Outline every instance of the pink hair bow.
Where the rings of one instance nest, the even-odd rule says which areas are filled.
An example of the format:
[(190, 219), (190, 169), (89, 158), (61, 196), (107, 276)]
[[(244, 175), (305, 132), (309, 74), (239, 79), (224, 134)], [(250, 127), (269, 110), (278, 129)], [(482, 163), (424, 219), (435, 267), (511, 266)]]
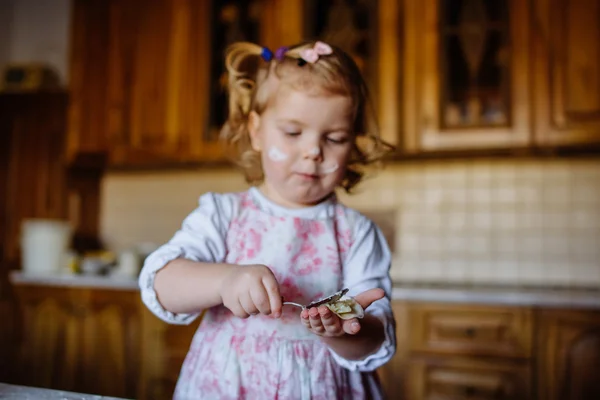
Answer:
[(315, 63), (319, 58), (319, 56), (332, 54), (332, 48), (327, 44), (321, 41), (317, 41), (312, 48), (308, 48), (301, 50), (300, 55), (302, 59), (309, 63)]

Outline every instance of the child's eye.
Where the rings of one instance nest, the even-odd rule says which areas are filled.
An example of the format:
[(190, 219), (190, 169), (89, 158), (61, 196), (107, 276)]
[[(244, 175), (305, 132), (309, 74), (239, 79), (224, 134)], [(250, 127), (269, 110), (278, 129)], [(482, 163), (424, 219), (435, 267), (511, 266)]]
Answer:
[(346, 137), (328, 136), (327, 136), (326, 140), (331, 143), (338, 144), (342, 144), (347, 142), (347, 138)]
[(300, 134), (300, 132), (296, 131), (284, 131), (285, 135), (295, 137), (295, 136), (299, 136)]

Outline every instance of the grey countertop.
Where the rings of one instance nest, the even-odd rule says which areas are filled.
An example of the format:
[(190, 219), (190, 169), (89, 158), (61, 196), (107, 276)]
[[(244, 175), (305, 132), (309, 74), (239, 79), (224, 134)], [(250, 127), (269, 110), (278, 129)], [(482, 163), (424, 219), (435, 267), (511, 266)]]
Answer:
[(7, 400), (123, 400), (118, 398), (87, 394), (78, 393), (47, 389), (5, 384), (0, 382), (0, 399)]
[[(591, 288), (528, 286), (470, 284), (459, 284), (405, 283), (395, 282), (393, 286), (392, 299), (398, 300), (428, 302), (528, 306), (567, 308), (591, 308), (600, 309), (600, 288)], [(24, 274), (20, 271), (13, 271), (10, 275), (11, 282), (16, 285), (22, 284), (48, 286), (91, 288), (122, 290), (139, 290), (137, 279), (112, 277), (72, 275), (37, 276)]]
[(397, 300), (428, 302), (483, 304), (496, 305), (571, 308), (587, 308), (600, 309), (600, 288), (546, 287), (525, 286), (466, 284), (398, 284), (393, 285), (392, 299)]
[(32, 275), (24, 273), (21, 271), (11, 271), (10, 276), (11, 283), (15, 285), (30, 285), (51, 286), (68, 287), (91, 288), (105, 289), (124, 290), (139, 290), (138, 281), (132, 278), (113, 276), (99, 276), (85, 275), (67, 274), (45, 275)]

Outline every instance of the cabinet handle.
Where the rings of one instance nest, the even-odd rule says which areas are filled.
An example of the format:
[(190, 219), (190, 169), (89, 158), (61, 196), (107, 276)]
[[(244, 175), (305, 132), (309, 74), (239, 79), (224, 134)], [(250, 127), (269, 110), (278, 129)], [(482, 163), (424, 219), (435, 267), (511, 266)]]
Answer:
[(476, 334), (476, 329), (472, 327), (470, 327), (465, 330), (466, 337), (467, 336), (471, 338), (475, 336)]

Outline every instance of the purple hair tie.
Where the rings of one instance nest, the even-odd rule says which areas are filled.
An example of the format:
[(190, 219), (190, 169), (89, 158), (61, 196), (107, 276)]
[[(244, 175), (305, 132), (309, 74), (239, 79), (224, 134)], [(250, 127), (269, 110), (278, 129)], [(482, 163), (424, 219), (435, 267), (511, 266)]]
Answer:
[(269, 62), (271, 61), (273, 57), (273, 53), (266, 47), (263, 47), (261, 53), (261, 57), (262, 57), (264, 61)]
[(277, 49), (275, 54), (275, 58), (280, 61), (284, 59), (285, 54), (289, 49), (290, 48), (286, 46), (282, 46)]

